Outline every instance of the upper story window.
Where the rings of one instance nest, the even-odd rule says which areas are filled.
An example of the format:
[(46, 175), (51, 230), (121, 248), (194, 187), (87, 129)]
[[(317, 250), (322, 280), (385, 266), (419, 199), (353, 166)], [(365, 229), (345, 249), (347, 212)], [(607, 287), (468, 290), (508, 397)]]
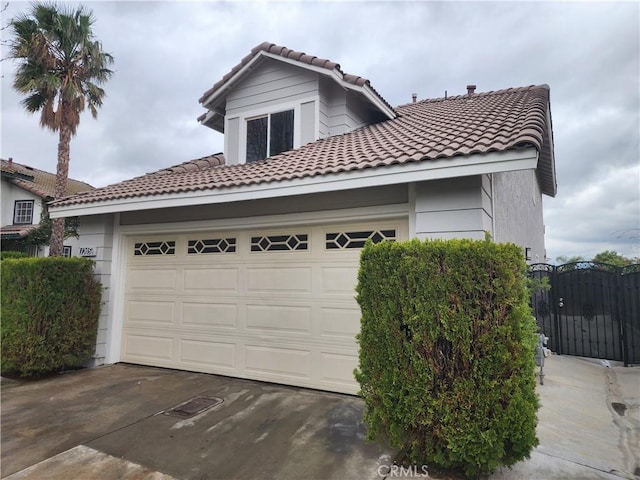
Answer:
[(251, 162), (261, 160), (293, 148), (294, 140), (294, 110), (287, 110), (280, 112), (274, 113), (260, 117), (247, 120), (246, 157), (246, 162)]
[(17, 225), (20, 224), (32, 224), (33, 222), (34, 200), (19, 200), (15, 202), (14, 211), (14, 218), (13, 223)]

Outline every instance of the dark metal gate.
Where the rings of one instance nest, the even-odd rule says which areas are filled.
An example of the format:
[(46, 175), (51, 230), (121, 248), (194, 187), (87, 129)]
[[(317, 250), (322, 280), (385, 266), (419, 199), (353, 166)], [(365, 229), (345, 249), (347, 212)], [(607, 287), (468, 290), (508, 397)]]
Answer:
[(545, 264), (535, 264), (531, 266), (531, 276), (539, 279), (548, 278), (551, 290), (537, 290), (532, 297), (532, 307), (541, 331), (549, 337), (549, 348), (557, 353), (622, 361), (627, 365), (640, 363), (640, 265), (633, 265), (622, 268), (595, 262), (579, 262), (556, 266)]

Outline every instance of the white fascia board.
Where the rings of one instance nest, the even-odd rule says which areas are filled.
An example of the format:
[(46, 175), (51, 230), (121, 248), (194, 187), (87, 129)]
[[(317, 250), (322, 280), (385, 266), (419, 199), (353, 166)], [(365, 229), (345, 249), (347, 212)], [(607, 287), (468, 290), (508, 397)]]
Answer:
[(307, 69), (332, 78), (343, 87), (360, 93), (364, 96), (390, 119), (396, 118), (396, 113), (379, 98), (368, 85), (360, 86), (344, 81), (344, 77), (337, 69), (329, 70), (325, 68), (303, 63), (299, 61), (282, 57), (281, 56), (265, 52), (261, 52), (264, 56), (299, 67)]
[(370, 187), (494, 173), (530, 169), (535, 170), (538, 160), (538, 152), (533, 146), (522, 150), (471, 155), (374, 168), (281, 181), (182, 193), (165, 194), (128, 198), (96, 203), (75, 204), (49, 209), (51, 218), (92, 215), (131, 211), (224, 203), (345, 190)]
[(205, 124), (209, 121), (215, 116), (215, 112), (212, 110), (207, 110), (209, 111), (205, 112), (205, 116), (203, 120), (199, 123), (204, 124)]
[(344, 87), (358, 92), (362, 94), (391, 120), (396, 117), (395, 112), (380, 99), (378, 95), (374, 94), (371, 88), (365, 85), (364, 87), (345, 82), (342, 74), (335, 69), (331, 70), (284, 57), (271, 53), (260, 51), (223, 86), (217, 91), (210, 95), (202, 104), (206, 108), (210, 108), (209, 105), (214, 104), (222, 94), (228, 91), (247, 71), (251, 69), (260, 58), (265, 57), (293, 65), (297, 67), (306, 69), (332, 78)]
[(230, 89), (232, 85), (236, 83), (237, 80), (243, 76), (245, 72), (251, 69), (261, 56), (262, 55), (258, 54), (254, 57), (243, 67), (225, 84), (216, 91), (209, 95), (202, 103), (203, 107), (211, 109), (208, 105), (214, 104), (217, 99), (224, 93)]

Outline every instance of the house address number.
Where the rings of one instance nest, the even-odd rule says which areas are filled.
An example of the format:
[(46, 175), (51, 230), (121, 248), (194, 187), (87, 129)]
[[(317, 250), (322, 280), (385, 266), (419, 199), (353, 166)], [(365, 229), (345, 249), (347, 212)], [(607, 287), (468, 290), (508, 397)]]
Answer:
[(80, 247), (79, 250), (79, 255), (82, 257), (95, 257), (97, 254), (97, 248), (95, 247)]

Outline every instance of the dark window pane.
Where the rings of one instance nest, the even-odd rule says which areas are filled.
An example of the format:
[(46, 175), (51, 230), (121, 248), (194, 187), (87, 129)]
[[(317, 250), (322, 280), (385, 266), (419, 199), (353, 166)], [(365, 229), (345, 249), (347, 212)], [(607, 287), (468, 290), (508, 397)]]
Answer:
[(373, 233), (373, 231), (361, 231), (359, 232), (348, 232), (348, 236), (352, 239), (368, 239)]
[(270, 148), (269, 156), (271, 156), (292, 149), (293, 145), (294, 111), (292, 110), (271, 114)]
[(247, 130), (246, 161), (249, 162), (265, 159), (267, 151), (267, 117), (263, 117), (247, 121)]

